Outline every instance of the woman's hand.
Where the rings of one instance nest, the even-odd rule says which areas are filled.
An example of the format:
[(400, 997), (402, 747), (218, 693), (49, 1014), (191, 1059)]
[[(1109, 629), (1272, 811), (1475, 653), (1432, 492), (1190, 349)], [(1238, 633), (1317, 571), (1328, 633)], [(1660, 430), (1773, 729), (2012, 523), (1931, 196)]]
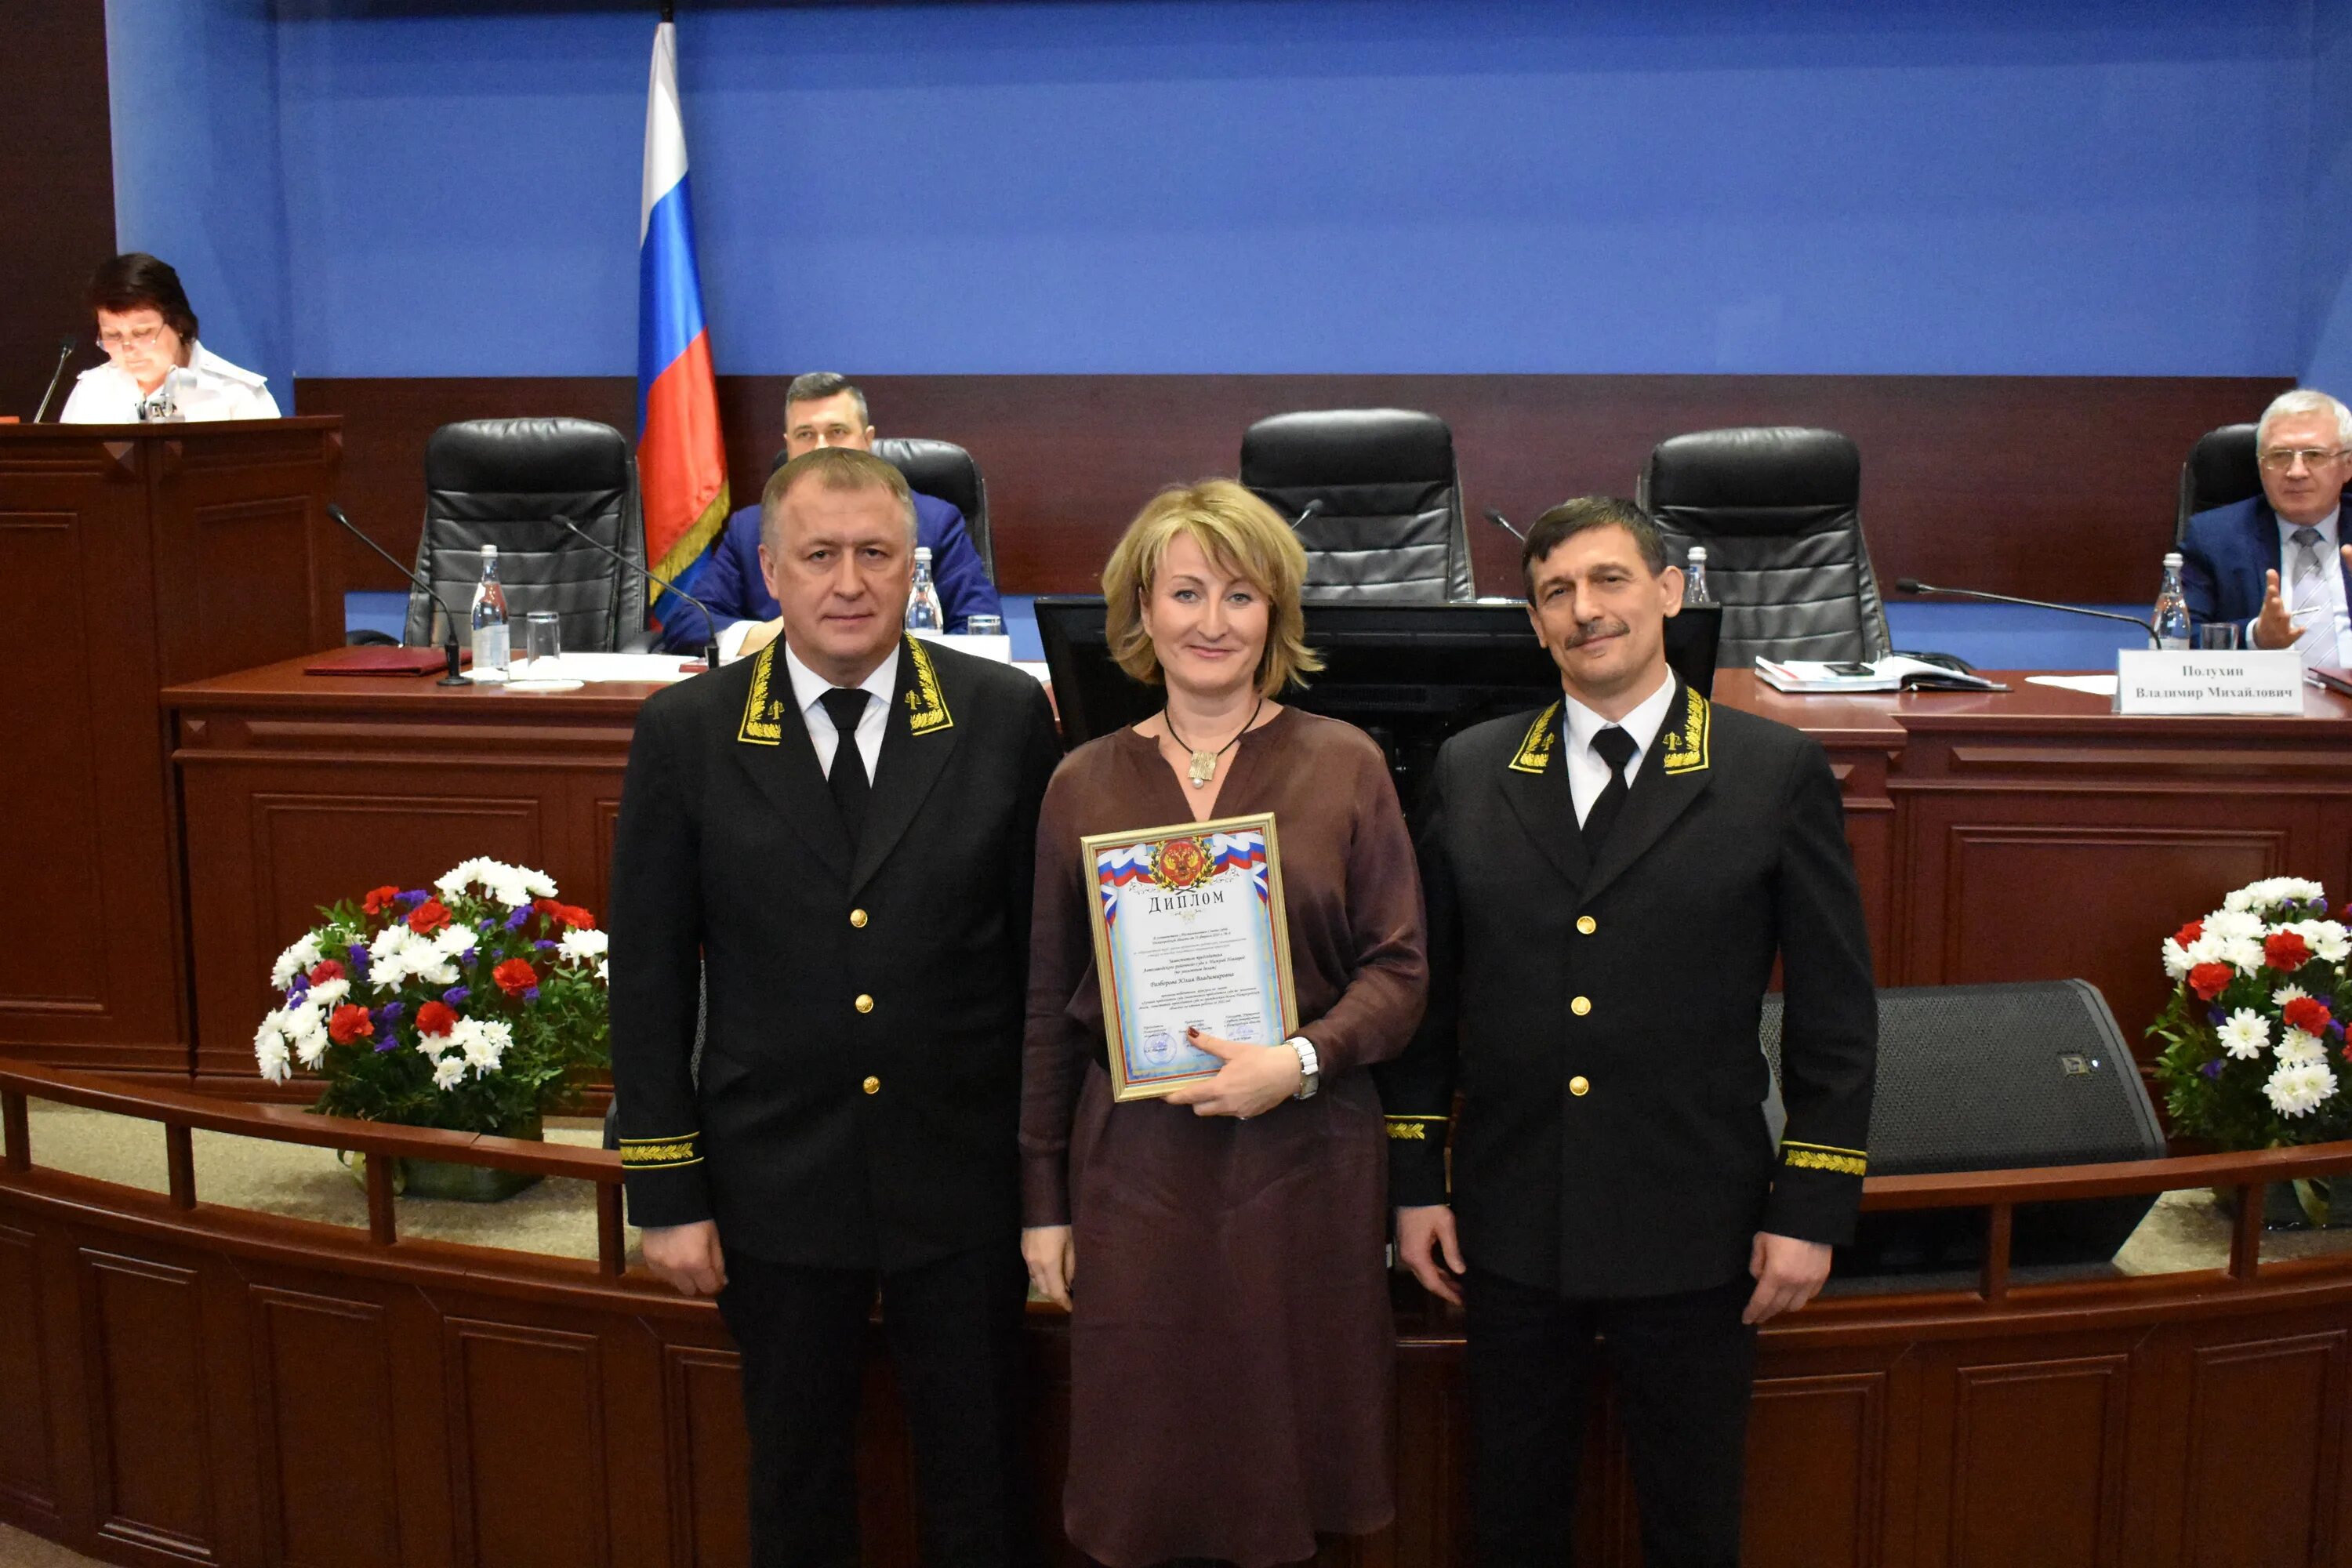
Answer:
[(1065, 1225), (1025, 1227), (1022, 1234), (1022, 1250), (1032, 1286), (1041, 1296), (1067, 1311), (1072, 1308), (1070, 1289), (1075, 1277), (1075, 1247), (1073, 1227)]
[(1170, 1103), (1189, 1106), (1200, 1116), (1232, 1116), (1244, 1120), (1270, 1110), (1295, 1095), (1304, 1081), (1297, 1052), (1286, 1044), (1265, 1046), (1232, 1041), (1207, 1035), (1195, 1028), (1187, 1030), (1189, 1044), (1219, 1058), (1224, 1064), (1212, 1079), (1182, 1087), (1165, 1097)]

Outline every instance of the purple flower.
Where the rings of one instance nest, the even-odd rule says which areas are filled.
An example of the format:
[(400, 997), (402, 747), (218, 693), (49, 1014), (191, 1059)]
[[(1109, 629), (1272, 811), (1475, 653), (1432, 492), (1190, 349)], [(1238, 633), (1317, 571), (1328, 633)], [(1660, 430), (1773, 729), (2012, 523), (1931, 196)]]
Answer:
[(372, 1016), (378, 1027), (388, 1032), (403, 1015), (404, 1011), (404, 1005), (397, 1000), (384, 1005), (374, 1012)]
[(373, 1049), (378, 1054), (388, 1052), (397, 1048), (400, 1043), (396, 1034), (387, 1028), (374, 1045)]
[(496, 921), (487, 917), (476, 922), (475, 928), (479, 934), (488, 935), (495, 930)]
[(398, 896), (399, 900), (413, 906), (424, 903), (432, 896), (428, 889), (412, 889), (401, 892)]
[(307, 973), (298, 971), (288, 985), (287, 992), (289, 1001), (299, 1002), (307, 993), (311, 986)]
[(460, 956), (460, 963), (467, 965), (471, 965), (476, 962), (478, 954), (478, 949), (470, 947), (464, 951)]
[(535, 985), (525, 988), (522, 994), (522, 1000), (527, 1004), (536, 1003), (540, 996), (540, 988)]
[(2209, 1021), (2213, 1025), (2218, 1026), (2227, 1022), (2230, 1015), (2226, 1007), (2218, 1004), (2209, 1010)]
[(461, 985), (449, 988), (442, 994), (441, 999), (444, 1004), (453, 1009), (462, 1007), (470, 994), (469, 988)]
[(364, 977), (368, 972), (369, 963), (369, 950), (364, 944), (353, 943), (348, 949), (346, 958), (347, 968), (354, 979)]
[(2343, 1040), (2346, 1037), (2346, 1027), (2342, 1022), (2331, 1020), (2326, 1032), (2330, 1036), (2339, 1040)]
[(533, 912), (528, 905), (514, 910), (504, 923), (506, 931), (519, 931), (527, 921)]
[(532, 945), (536, 949), (541, 951), (555, 951), (560, 944), (554, 941), (546, 939), (535, 940)]
[(2205, 1064), (2200, 1071), (2210, 1079), (2219, 1079), (2225, 1066), (2221, 1059), (2217, 1058)]

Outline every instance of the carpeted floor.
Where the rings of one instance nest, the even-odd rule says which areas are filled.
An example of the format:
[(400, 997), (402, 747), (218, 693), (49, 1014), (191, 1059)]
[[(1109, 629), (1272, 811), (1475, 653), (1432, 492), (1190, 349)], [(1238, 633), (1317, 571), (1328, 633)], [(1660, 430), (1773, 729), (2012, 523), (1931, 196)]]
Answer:
[(0, 1568), (85, 1568), (86, 1564), (102, 1568), (98, 1560), (85, 1557), (37, 1537), (0, 1523)]

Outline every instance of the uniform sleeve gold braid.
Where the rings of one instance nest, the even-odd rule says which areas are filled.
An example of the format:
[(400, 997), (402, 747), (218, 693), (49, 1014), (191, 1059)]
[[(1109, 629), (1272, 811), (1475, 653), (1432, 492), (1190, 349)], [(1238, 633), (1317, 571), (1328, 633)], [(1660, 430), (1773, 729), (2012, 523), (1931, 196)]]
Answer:
[(917, 736), (953, 727), (952, 718), (945, 703), (932, 660), (920, 640), (908, 636), (906, 641), (911, 656), (915, 679), (914, 689), (901, 694), (908, 710), (909, 732)]
[(775, 646), (772, 642), (756, 656), (750, 692), (737, 737), (741, 743), (773, 746), (781, 744), (781, 704), (772, 694), (772, 674)]
[(1557, 721), (1561, 705), (1556, 701), (1541, 711), (1535, 719), (1508, 765), (1512, 771), (1538, 774), (1542, 773), (1548, 765), (1558, 732)]
[(674, 1168), (701, 1163), (698, 1131), (657, 1139), (620, 1140), (621, 1161), (625, 1169)]
[(1783, 1141), (1783, 1163), (1792, 1168), (1819, 1170), (1859, 1177), (1867, 1175), (1867, 1156), (1865, 1152), (1837, 1147)]

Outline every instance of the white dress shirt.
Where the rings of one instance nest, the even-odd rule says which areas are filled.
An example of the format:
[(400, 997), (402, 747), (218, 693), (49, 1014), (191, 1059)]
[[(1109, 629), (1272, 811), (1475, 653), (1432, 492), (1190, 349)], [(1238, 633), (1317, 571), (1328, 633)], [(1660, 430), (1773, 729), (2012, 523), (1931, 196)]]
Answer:
[(81, 373), (58, 419), (63, 424), (128, 424), (141, 422), (142, 403), (156, 406), (167, 400), (176, 416), (191, 422), (282, 417), (262, 375), (236, 366), (192, 341), (188, 365), (173, 368), (154, 395), (142, 395), (134, 378), (112, 361)]
[(2279, 518), (2281, 593), (2293, 621), (2303, 629), (2294, 647), (2305, 655), (2306, 664), (2325, 664), (2342, 667), (2352, 663), (2352, 617), (2346, 604), (2340, 531), (2341, 507), (2312, 525), (2321, 536), (2318, 547), (2320, 569), (2316, 579), (2297, 580), (2294, 575), (2298, 547), (2292, 537), (2302, 526)]
[[(838, 737), (829, 715), (820, 702), (834, 684), (802, 663), (788, 646), (783, 647), (784, 660), (796, 702), (814, 750), (820, 773), (829, 776)], [(871, 696), (854, 734), (870, 783), (877, 777), (877, 766), (896, 689), (898, 662), (898, 644), (894, 644), (889, 653), (858, 687)]]
[[(1591, 748), (1591, 738), (1612, 722), (1570, 695), (1563, 694), (1563, 742), (1566, 769), (1576, 818), (1580, 827), (1610, 779), (1609, 763)], [(1622, 774), (1629, 784), (1638, 773), (1663, 725), (1675, 690), (1675, 682), (1670, 670), (1663, 676), (1659, 687), (1617, 723), (1633, 741), (1636, 748)]]

